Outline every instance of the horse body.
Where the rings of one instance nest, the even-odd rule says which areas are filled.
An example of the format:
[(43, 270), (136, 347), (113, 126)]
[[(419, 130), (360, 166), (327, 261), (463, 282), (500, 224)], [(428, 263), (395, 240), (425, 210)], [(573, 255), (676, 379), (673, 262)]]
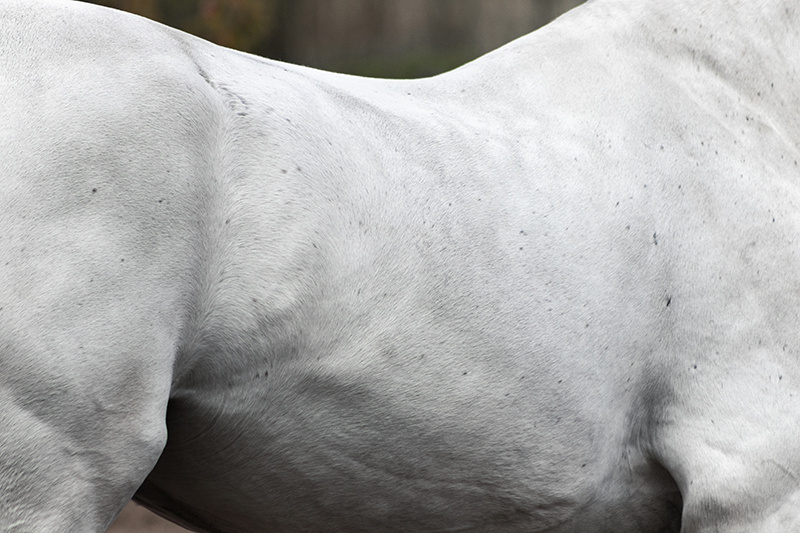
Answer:
[(798, 527), (798, 279), (800, 105), (797, 15), (790, 2), (614, 2), (592, 1), (545, 28), (449, 73), (423, 80), (374, 80), (321, 72), (230, 51), (137, 17), (74, 2), (10, 1), (0, 6), (0, 327), (0, 529), (12, 531), (102, 531), (130, 497), (197, 531), (771, 531)]

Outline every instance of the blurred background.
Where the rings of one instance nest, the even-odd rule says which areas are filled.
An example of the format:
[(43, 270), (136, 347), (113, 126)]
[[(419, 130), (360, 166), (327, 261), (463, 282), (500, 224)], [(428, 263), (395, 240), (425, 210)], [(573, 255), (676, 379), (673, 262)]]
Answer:
[[(374, 77), (411, 78), (434, 75), (454, 68), (537, 28), (584, 1), (582, 0), (93, 0), (94, 3), (139, 14), (199, 36), (221, 45), (288, 62), (334, 71)], [(131, 503), (111, 527), (109, 533), (176, 533), (186, 532)]]
[(225, 46), (288, 62), (341, 72), (377, 77), (407, 78), (433, 75), (454, 68), (537, 28), (577, 5), (584, 0), (94, 0), (95, 3), (137, 13)]

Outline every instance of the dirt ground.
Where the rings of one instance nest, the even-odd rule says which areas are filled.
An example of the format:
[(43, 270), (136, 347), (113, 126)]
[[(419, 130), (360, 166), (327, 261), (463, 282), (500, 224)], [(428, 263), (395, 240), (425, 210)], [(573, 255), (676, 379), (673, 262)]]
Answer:
[(161, 518), (142, 507), (131, 502), (125, 508), (114, 523), (110, 527), (106, 533), (187, 533), (187, 530), (171, 523)]

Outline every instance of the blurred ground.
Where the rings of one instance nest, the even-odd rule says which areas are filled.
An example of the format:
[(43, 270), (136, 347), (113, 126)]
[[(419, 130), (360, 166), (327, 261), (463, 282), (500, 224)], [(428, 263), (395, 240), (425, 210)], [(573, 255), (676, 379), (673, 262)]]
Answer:
[(168, 521), (161, 518), (142, 507), (133, 503), (129, 503), (111, 527), (108, 529), (107, 533), (186, 533), (187, 530), (173, 524)]

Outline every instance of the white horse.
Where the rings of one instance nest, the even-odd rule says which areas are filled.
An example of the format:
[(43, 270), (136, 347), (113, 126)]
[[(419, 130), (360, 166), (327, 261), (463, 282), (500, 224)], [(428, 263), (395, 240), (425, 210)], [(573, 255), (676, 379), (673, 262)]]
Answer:
[(135, 16), (79, 3), (53, 0), (3, 0), (0, 4), (0, 529), (4, 532), (102, 532), (131, 496), (174, 521), (205, 532), (385, 531), (598, 532), (602, 531), (771, 532), (800, 529), (800, 9), (796, 0), (597, 0), (465, 67), (430, 79), (403, 81), (365, 79), (302, 68), (231, 51)]

